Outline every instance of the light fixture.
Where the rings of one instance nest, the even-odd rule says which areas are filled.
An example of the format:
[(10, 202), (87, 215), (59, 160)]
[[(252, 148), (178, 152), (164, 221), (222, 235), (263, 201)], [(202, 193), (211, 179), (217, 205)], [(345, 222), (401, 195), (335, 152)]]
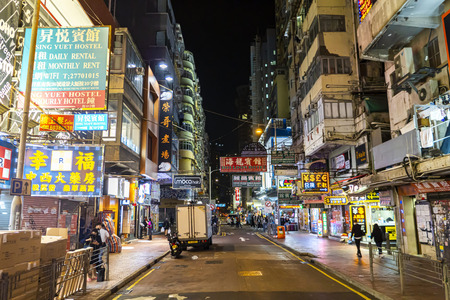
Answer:
[(169, 76), (166, 76), (165, 79), (166, 81), (171, 82), (173, 81), (173, 77)]
[(168, 65), (165, 63), (163, 62), (159, 64), (159, 67), (164, 70), (168, 68)]

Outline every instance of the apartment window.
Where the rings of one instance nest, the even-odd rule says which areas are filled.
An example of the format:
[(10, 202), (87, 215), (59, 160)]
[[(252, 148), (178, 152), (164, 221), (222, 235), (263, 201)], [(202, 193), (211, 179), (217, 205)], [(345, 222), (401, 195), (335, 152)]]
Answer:
[(353, 108), (352, 103), (348, 101), (342, 102), (327, 102), (325, 101), (324, 105), (325, 115), (324, 117), (328, 119), (350, 118), (353, 118)]
[(430, 67), (432, 68), (436, 68), (440, 66), (441, 64), (440, 54), (439, 47), (438, 38), (434, 38), (428, 45), (428, 52)]
[(148, 129), (147, 140), (147, 159), (154, 161), (153, 160), (153, 156), (155, 152), (157, 146), (156, 139), (155, 135), (149, 130)]
[(189, 150), (193, 152), (194, 152), (194, 148), (192, 142), (188, 141), (181, 141), (180, 144), (180, 150)]
[(139, 154), (140, 152), (140, 130), (141, 126), (139, 120), (126, 105), (123, 105), (122, 128), (121, 142), (126, 145), (130, 149)]
[(320, 15), (320, 32), (344, 32), (346, 31), (345, 22), (345, 16), (337, 15)]
[(102, 131), (102, 137), (104, 141), (111, 141), (115, 142), (117, 138), (117, 111), (118, 101), (116, 100), (111, 99), (109, 100), (108, 109), (108, 130)]
[(322, 74), (350, 74), (350, 59), (347, 57), (324, 57), (326, 58), (322, 58)]

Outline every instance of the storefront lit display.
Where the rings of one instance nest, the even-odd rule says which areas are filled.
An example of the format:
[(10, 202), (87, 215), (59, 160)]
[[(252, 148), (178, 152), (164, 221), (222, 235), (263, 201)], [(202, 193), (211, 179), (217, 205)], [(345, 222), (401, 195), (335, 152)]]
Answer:
[(83, 196), (103, 196), (103, 147), (97, 146), (90, 147), (86, 146), (41, 147), (33, 146), (26, 149), (24, 172), (24, 177), (32, 181), (31, 196), (74, 196), (78, 197)]
[(363, 205), (352, 205), (351, 207), (350, 205), (351, 211), (351, 221), (352, 227), (356, 224), (362, 225), (361, 226), (362, 231), (366, 233), (367, 232), (366, 223), (366, 215), (365, 206)]

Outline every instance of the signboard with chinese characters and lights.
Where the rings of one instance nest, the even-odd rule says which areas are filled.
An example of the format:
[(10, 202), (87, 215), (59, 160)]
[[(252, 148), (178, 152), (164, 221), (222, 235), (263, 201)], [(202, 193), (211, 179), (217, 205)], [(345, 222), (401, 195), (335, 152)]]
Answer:
[(329, 191), (329, 173), (327, 172), (315, 172), (313, 173), (303, 173), (301, 174), (302, 184), (303, 193), (328, 193)]
[(363, 232), (366, 233), (366, 217), (365, 206), (363, 205), (352, 205), (350, 206), (351, 214), (351, 221), (352, 229), (355, 224), (360, 224)]
[[(49, 27), (39, 28), (37, 35), (35, 64), (33, 78), (31, 100), (41, 108), (54, 109), (105, 109), (106, 105), (109, 50), (110, 40), (110, 27), (80, 27), (69, 28), (59, 27), (55, 28)], [(18, 108), (23, 108), (24, 94), (26, 86), (27, 72), (31, 40), (31, 28), (25, 28), (25, 34), (22, 67), (20, 76)], [(32, 103), (30, 108), (36, 108)]]
[(99, 146), (67, 146), (43, 147), (33, 146), (26, 149), (24, 168), (24, 177), (32, 181), (32, 185), (31, 196), (57, 196), (55, 197), (70, 196), (78, 197), (82, 196), (89, 197), (103, 196), (103, 147)]
[(74, 121), (74, 130), (77, 131), (101, 131), (108, 130), (108, 114), (77, 114), (73, 116), (75, 117)]
[(242, 175), (244, 174), (239, 174), (237, 175), (233, 175), (232, 178), (232, 187), (261, 187), (262, 185), (262, 177), (263, 176), (254, 174), (250, 175), (248, 174)]
[(0, 101), (3, 105), (8, 106), (9, 102), (11, 87), (11, 81), (14, 69), (14, 65), (16, 44), (16, 34), (18, 26), (20, 14), (20, 9), (22, 5), (22, 1), (12, 0), (0, 0), (0, 43), (1, 47), (0, 56)]
[(286, 151), (288, 150), (284, 151), (271, 151), (271, 163), (272, 165), (277, 164), (295, 164), (295, 153), (290, 151)]
[(358, 166), (363, 165), (367, 163), (366, 145), (365, 143), (361, 145), (360, 145), (355, 148), (356, 160), (356, 165)]
[[(159, 124), (159, 143), (158, 168), (158, 172), (170, 172), (172, 169), (172, 143), (173, 101), (173, 96), (172, 91), (165, 91), (161, 93), (160, 102), (160, 108), (159, 115), (160, 113)], [(183, 140), (181, 143), (185, 143), (190, 144)]]
[(329, 205), (344, 205), (348, 204), (348, 200), (347, 196), (328, 196), (324, 197), (324, 204)]
[(366, 194), (365, 198), (365, 202), (379, 202), (380, 199), (379, 196), (378, 192), (373, 191), (371, 192), (367, 194)]
[(359, 18), (360, 22), (362, 22), (372, 7), (373, 3), (373, 0), (358, 0), (359, 14)]
[(220, 172), (225, 173), (233, 173), (266, 172), (267, 170), (267, 157), (220, 157)]
[(40, 122), (39, 131), (68, 131), (72, 132), (74, 129), (74, 115), (53, 115), (41, 114), (40, 117)]

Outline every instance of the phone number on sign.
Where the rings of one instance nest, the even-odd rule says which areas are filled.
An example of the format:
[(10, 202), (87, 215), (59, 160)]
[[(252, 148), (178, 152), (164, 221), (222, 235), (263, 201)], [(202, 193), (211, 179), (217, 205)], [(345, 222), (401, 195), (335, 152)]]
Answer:
[(64, 78), (64, 79), (68, 80), (77, 79), (99, 79), (99, 73), (68, 73), (70, 74), (64, 73), (66, 74), (62, 74)]

